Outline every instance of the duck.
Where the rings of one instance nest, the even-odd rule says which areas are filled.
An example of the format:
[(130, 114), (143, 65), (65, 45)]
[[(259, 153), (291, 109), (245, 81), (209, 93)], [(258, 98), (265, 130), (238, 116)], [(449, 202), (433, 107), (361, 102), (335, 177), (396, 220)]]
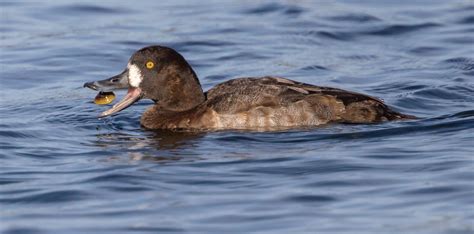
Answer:
[(403, 114), (393, 110), (378, 98), (359, 93), (336, 88), (308, 84), (277, 76), (250, 77), (236, 78), (223, 82), (204, 92), (195, 71), (181, 54), (175, 50), (166, 46), (155, 45), (142, 48), (135, 52), (129, 60), (125, 69), (119, 74), (104, 80), (86, 82), (83, 86), (98, 91), (111, 91), (119, 89), (127, 89), (127, 93), (123, 99), (98, 116), (102, 118), (114, 115), (132, 105), (141, 99), (150, 99), (155, 103), (141, 115), (140, 124), (146, 129), (221, 130), (231, 129), (240, 130), (262, 130), (287, 129), (311, 127), (332, 123), (361, 124), (377, 123), (387, 121), (410, 119), (416, 118), (415, 116)]

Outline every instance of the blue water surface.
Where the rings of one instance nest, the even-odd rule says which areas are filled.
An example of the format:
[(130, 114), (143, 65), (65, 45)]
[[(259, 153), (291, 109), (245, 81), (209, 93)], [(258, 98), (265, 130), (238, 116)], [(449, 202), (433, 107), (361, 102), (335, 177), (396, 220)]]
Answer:
[[(474, 233), (474, 4), (472, 0), (448, 1), (435, 0), (397, 1), (300, 1), (296, 0), (226, 1), (83, 1), (0, 1), (0, 232), (5, 234), (36, 233), (249, 233)], [(140, 115), (151, 102), (145, 100), (111, 118), (97, 119), (98, 114), (106, 108), (92, 103), (95, 92), (82, 88), (84, 82), (109, 77), (122, 71), (130, 55), (139, 48), (153, 44), (167, 45), (182, 53), (194, 68), (205, 90), (219, 83), (236, 77), (275, 75), (313, 84), (337, 87), (377, 96), (398, 111), (418, 116), (418, 120), (365, 125), (329, 125), (316, 128), (274, 132), (253, 132), (231, 131), (192, 133), (144, 130), (139, 124)]]

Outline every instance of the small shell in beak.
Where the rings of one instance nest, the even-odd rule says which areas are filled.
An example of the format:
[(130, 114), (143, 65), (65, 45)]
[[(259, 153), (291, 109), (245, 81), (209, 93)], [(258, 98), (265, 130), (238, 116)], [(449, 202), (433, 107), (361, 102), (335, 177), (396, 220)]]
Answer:
[(115, 98), (115, 94), (112, 92), (99, 92), (95, 98), (94, 103), (98, 105), (105, 105), (111, 103)]

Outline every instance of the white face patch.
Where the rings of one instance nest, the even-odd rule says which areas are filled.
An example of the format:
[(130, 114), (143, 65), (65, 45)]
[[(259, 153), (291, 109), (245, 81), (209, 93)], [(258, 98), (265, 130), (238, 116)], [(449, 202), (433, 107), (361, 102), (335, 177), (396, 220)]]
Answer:
[(139, 86), (143, 79), (143, 77), (139, 68), (135, 65), (129, 63), (127, 67), (128, 67), (129, 73), (128, 77), (130, 86), (137, 88)]

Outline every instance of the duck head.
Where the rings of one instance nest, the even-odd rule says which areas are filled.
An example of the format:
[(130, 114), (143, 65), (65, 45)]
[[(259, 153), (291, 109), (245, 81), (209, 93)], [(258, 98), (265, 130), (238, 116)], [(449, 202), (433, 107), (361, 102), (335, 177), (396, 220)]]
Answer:
[(184, 58), (177, 52), (170, 48), (162, 46), (149, 46), (139, 50), (132, 55), (124, 71), (117, 75), (107, 79), (85, 83), (84, 87), (90, 88), (94, 90), (107, 92), (119, 89), (128, 89), (126, 96), (111, 108), (101, 113), (98, 117), (104, 117), (112, 115), (130, 106), (142, 98), (147, 98), (152, 100), (164, 110), (171, 111), (182, 111), (190, 109), (205, 101), (205, 97), (198, 79), (194, 71)]

